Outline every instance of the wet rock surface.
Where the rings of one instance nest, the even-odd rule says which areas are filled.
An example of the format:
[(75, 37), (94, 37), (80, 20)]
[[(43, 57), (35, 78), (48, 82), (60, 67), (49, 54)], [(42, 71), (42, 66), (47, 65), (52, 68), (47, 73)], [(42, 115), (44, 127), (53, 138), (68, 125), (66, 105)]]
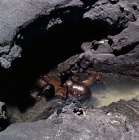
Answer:
[[(113, 103), (107, 107), (99, 108), (101, 109), (86, 108), (81, 106), (80, 102), (79, 102), (75, 100), (68, 100), (65, 102), (65, 106), (62, 110), (62, 113), (58, 114), (57, 115), (57, 111), (48, 118), (48, 119), (36, 122), (30, 123), (26, 123), (14, 124), (10, 125), (7, 129), (0, 133), (0, 138), (4, 140), (10, 140), (12, 139), (17, 140), (21, 139), (26, 140), (30, 140), (35, 139), (33, 140), (56, 139), (60, 140), (62, 139), (66, 140), (69, 139), (73, 140), (76, 139), (93, 140), (97, 139), (102, 140), (112, 140), (117, 139), (115, 140), (125, 139), (130, 140), (135, 139), (133, 140), (138, 140), (139, 133), (138, 132), (138, 122), (137, 120), (139, 116), (138, 115), (138, 106), (139, 102), (137, 100), (123, 101), (122, 100), (116, 103)], [(136, 115), (134, 117), (134, 111)]]

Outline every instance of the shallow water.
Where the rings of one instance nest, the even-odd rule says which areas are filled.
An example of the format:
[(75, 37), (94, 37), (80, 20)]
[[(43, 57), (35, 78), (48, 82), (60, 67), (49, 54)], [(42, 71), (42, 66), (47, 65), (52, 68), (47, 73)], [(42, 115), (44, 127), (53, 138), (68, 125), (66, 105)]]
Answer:
[[(105, 82), (105, 84), (93, 84), (93, 85), (89, 87), (92, 93), (91, 97), (83, 104), (89, 106), (93, 106), (96, 108), (103, 106), (108, 105), (113, 102), (116, 102), (122, 99), (128, 100), (134, 98), (138, 95), (139, 95), (139, 79), (136, 79), (132, 77), (121, 76), (117, 75), (107, 74), (102, 74), (104, 78)], [(34, 118), (38, 117), (40, 114), (50, 108), (54, 108), (53, 109), (57, 108), (58, 105), (61, 104), (62, 101), (58, 99), (55, 99), (55, 98), (49, 101), (45, 100), (45, 98), (43, 98), (40, 102), (36, 103), (33, 107), (27, 108), (29, 109), (25, 112), (20, 112), (18, 108), (14, 106), (8, 105), (7, 104), (8, 112), (8, 116), (10, 123), (25, 122), (29, 122), (34, 120)], [(59, 71), (58, 69), (56, 69), (51, 71), (58, 79), (57, 75)], [(32, 94), (37, 94), (37, 91), (32, 91)], [(86, 74), (82, 74), (81, 77)]]
[[(55, 98), (48, 101), (43, 97), (41, 101), (37, 102), (34, 106), (30, 107), (28, 107), (28, 109), (24, 112), (21, 111), (15, 106), (7, 104), (9, 105), (5, 105), (7, 106), (8, 114), (8, 119), (10, 123), (10, 124), (15, 123), (27, 122), (31, 122), (37, 119), (38, 121), (38, 118), (40, 115), (41, 114), (47, 111), (50, 112), (54, 111), (56, 109), (60, 106), (62, 105), (62, 100), (58, 99)], [(45, 118), (49, 117), (48, 115), (51, 113), (46, 114), (46, 113), (44, 114), (46, 115)], [(31, 93), (34, 94), (36, 93)]]
[(92, 92), (92, 95), (90, 99), (86, 103), (87, 106), (93, 106), (98, 108), (99, 107), (109, 105), (110, 103), (119, 101), (120, 99), (129, 100), (136, 97), (138, 94), (139, 96), (139, 79), (138, 79), (131, 77), (117, 75), (107, 74), (102, 74), (105, 80), (105, 85), (101, 84), (95, 84), (89, 87)]

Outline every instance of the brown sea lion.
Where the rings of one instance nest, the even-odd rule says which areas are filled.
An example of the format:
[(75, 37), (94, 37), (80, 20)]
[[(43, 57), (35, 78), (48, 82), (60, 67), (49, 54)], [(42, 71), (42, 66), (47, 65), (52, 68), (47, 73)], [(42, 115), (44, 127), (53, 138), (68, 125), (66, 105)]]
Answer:
[(48, 84), (45, 79), (44, 80), (42, 76), (41, 76), (36, 79), (35, 80), (34, 85), (39, 89), (41, 89), (47, 85), (48, 85)]
[(51, 84), (49, 84), (45, 86), (41, 89), (40, 93), (44, 95), (46, 98), (50, 98), (54, 96), (55, 94), (54, 90), (54, 86)]
[(65, 87), (60, 86), (60, 85), (57, 80), (51, 73), (48, 73), (43, 76), (43, 77), (46, 81), (47, 82), (50, 84), (54, 86), (54, 87), (55, 96), (59, 96), (58, 97), (66, 99), (67, 97), (67, 88)]
[(97, 73), (95, 73), (89, 74), (81, 79), (74, 75), (71, 71), (67, 70), (68, 71), (63, 71), (58, 74), (58, 75), (61, 79), (61, 83), (63, 84), (65, 82), (70, 78), (71, 78), (75, 81), (81, 82), (82, 83), (86, 85), (87, 86), (89, 86), (95, 83), (96, 82), (97, 83), (101, 83), (105, 84), (105, 82), (101, 74)]
[(74, 75), (71, 71), (67, 70), (65, 71), (63, 71), (58, 74), (59, 78), (60, 76), (61, 83), (62, 85), (70, 78), (74, 76)]
[(77, 98), (77, 99), (81, 101), (85, 100), (85, 99), (90, 97), (91, 96), (91, 92), (89, 88), (84, 84), (80, 82), (76, 81), (72, 80), (74, 79), (69, 78), (69, 80), (67, 80), (64, 84), (64, 86), (66, 86), (68, 90), (68, 98), (72, 96)]
[(85, 77), (81, 79), (81, 82), (88, 86), (89, 86), (95, 83), (96, 82), (97, 83), (101, 83), (105, 84), (105, 82), (101, 74), (97, 73), (92, 73), (94, 74), (89, 74)]
[(36, 99), (36, 102), (40, 101), (42, 99), (42, 95), (43, 96), (47, 98), (53, 97), (54, 95), (54, 86), (50, 84), (47, 83), (45, 79), (41, 76), (42, 77), (37, 78), (34, 83), (34, 85), (39, 89), (39, 93), (35, 96), (31, 96)]
[(58, 74), (58, 75), (60, 78), (62, 86), (68, 79), (69, 81), (69, 78), (72, 78), (74, 80), (78, 80), (77, 76), (76, 78), (74, 74), (75, 73), (70, 72), (72, 71), (66, 70), (67, 71), (63, 71)]

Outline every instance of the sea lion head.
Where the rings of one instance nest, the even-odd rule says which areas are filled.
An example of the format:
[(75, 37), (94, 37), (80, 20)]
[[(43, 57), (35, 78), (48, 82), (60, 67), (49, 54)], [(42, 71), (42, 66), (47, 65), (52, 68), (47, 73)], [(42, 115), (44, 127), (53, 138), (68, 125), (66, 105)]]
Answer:
[(53, 97), (55, 93), (54, 88), (55, 87), (51, 84), (49, 84), (45, 86), (41, 89), (41, 93), (47, 98), (47, 97), (50, 98), (48, 97)]
[(52, 76), (52, 74), (50, 73), (46, 73), (43, 77), (46, 81), (50, 81), (49, 80)]
[(36, 87), (40, 89), (41, 88), (47, 85), (49, 83), (45, 82), (47, 81), (45, 80), (41, 77), (39, 77), (35, 79), (34, 84)]
[(72, 72), (68, 70), (67, 71), (63, 71), (58, 74), (58, 75), (61, 79), (62, 86), (69, 78), (74, 77), (74, 76), (73, 72)]
[(96, 74), (96, 83), (100, 83), (105, 84), (105, 82), (101, 74)]

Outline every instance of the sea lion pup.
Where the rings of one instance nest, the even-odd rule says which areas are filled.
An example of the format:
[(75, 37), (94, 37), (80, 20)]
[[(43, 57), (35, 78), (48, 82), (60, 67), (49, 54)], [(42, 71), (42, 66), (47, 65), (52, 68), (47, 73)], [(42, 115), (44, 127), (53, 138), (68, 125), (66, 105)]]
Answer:
[(39, 90), (46, 86), (47, 84), (48, 86), (48, 84), (45, 79), (41, 76), (36, 79), (35, 80), (34, 84)]
[(91, 73), (93, 74), (89, 74), (80, 80), (82, 81), (81, 82), (88, 86), (89, 86), (95, 83), (100, 83), (105, 84), (105, 82), (101, 74), (97, 73)]
[(36, 99), (37, 102), (41, 100), (43, 95), (45, 97), (48, 98), (55, 96), (54, 95), (54, 86), (50, 84), (47, 83), (45, 79), (44, 80), (42, 76), (41, 76), (35, 80), (34, 85), (39, 89), (39, 93), (35, 96), (32, 95), (32, 97)]
[(49, 85), (50, 84), (54, 86), (54, 88), (55, 96), (65, 99), (67, 98), (67, 88), (65, 87), (60, 86), (60, 84), (59, 84), (57, 79), (50, 73), (48, 73), (43, 76), (43, 77), (46, 81), (46, 83), (47, 81)]
[(63, 71), (58, 74), (58, 75), (60, 78), (62, 86), (68, 79), (69, 81), (69, 78), (72, 78), (74, 80), (78, 80), (78, 79), (74, 74), (74, 73), (68, 70), (64, 71)]
[(67, 70), (68, 71), (63, 71), (58, 74), (58, 75), (61, 79), (61, 83), (63, 84), (65, 82), (70, 78), (71, 78), (75, 81), (81, 82), (82, 83), (86, 85), (87, 86), (89, 86), (95, 83), (96, 82), (97, 83), (101, 83), (105, 84), (105, 82), (101, 74), (97, 73), (95, 73), (89, 74), (81, 79), (80, 79), (74, 75), (71, 71)]
[(55, 93), (54, 90), (54, 86), (51, 84), (49, 84), (45, 86), (41, 89), (40, 93), (46, 97), (47, 98), (49, 98), (54, 97)]
[(68, 94), (68, 98), (72, 96), (77, 98), (78, 100), (83, 101), (91, 96), (91, 92), (89, 88), (84, 84), (80, 82), (76, 81), (75, 81), (71, 78), (69, 78), (63, 85), (67, 87), (68, 91), (67, 96)]

